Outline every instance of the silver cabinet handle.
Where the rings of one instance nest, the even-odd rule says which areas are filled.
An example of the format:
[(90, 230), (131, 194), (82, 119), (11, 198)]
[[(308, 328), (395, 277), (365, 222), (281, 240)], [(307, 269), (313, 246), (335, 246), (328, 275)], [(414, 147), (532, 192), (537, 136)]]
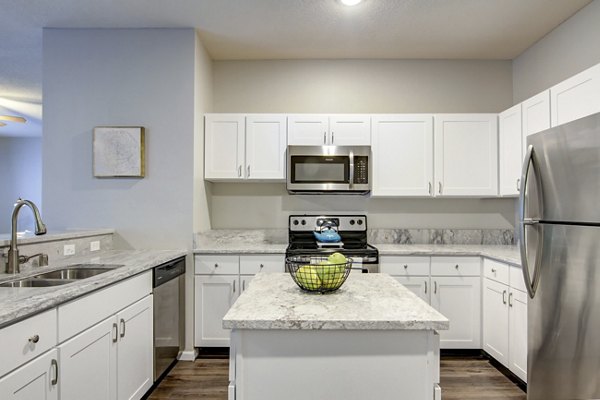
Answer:
[(250, 177), (250, 165), (248, 165), (247, 168), (247, 177)]
[(126, 328), (126, 324), (124, 319), (121, 319), (120, 322), (122, 330), (121, 331), (120, 336), (122, 339), (125, 335)]
[(113, 323), (112, 329), (113, 331), (113, 337), (112, 339), (113, 343), (117, 342), (118, 338), (118, 328), (117, 323)]
[(502, 298), (503, 304), (507, 304), (506, 299), (506, 290), (504, 290), (502, 294)]
[(59, 375), (59, 368), (58, 363), (56, 359), (52, 359), (51, 362), (51, 367), (53, 367), (55, 372), (54, 378), (51, 381), (51, 385), (55, 386), (56, 384), (57, 386)]
[(236, 291), (236, 282), (234, 279), (233, 284), (233, 293), (237, 292)]
[(405, 270), (408, 268), (408, 265), (406, 264), (403, 266)]
[(512, 291), (509, 295), (508, 300), (509, 307), (513, 307), (512, 296), (513, 298), (513, 294)]
[(242, 165), (238, 166), (238, 177), (241, 177), (242, 175), (242, 166), (240, 166)]
[(521, 179), (519, 177), (516, 182), (516, 188), (519, 193), (520, 191), (520, 183)]
[(218, 268), (219, 266), (218, 262), (217, 264), (216, 262), (214, 265), (215, 268)]
[(27, 340), (31, 343), (38, 343), (40, 338), (39, 335), (36, 334), (34, 335)]
[(442, 194), (442, 182), (440, 182), (442, 181), (438, 182), (438, 188), (439, 194)]
[(332, 130), (331, 135), (331, 144), (334, 144), (334, 133)]
[(428, 290), (427, 281), (424, 281), (424, 292), (426, 295)]
[(324, 132), (323, 141), (324, 144), (326, 144), (326, 132)]
[(434, 294), (437, 294), (437, 281), (434, 281)]
[(242, 280), (242, 291), (245, 291), (245, 280)]
[(265, 267), (264, 266), (263, 264), (260, 264), (260, 268), (261, 270)]
[(494, 267), (493, 269), (492, 267), (491, 272), (495, 274), (496, 273), (496, 269)]
[(430, 182), (428, 182), (428, 192), (430, 196), (432, 193), (432, 183)]
[(459, 264), (456, 264), (455, 266), (455, 270), (456, 268), (458, 271), (459, 267)]

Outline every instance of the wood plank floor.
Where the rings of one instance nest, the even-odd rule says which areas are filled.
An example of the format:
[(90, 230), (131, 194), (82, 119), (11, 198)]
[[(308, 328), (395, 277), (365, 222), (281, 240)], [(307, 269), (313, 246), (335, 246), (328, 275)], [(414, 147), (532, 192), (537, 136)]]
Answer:
[[(442, 396), (444, 400), (469, 400), (473, 399), (492, 400), (526, 400), (526, 394), (517, 386), (492, 366), (485, 358), (463, 358), (462, 357), (442, 357), (441, 364), (441, 378)], [(206, 358), (198, 359), (194, 362), (179, 362), (148, 398), (152, 400), (194, 399), (215, 400), (227, 400), (228, 370), (228, 359), (219, 359)]]

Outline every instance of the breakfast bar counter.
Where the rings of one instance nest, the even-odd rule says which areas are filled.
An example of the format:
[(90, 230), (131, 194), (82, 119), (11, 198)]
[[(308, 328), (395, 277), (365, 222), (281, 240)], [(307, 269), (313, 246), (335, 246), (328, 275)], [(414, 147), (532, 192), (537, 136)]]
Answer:
[(436, 331), (448, 329), (450, 321), (387, 274), (351, 274), (340, 290), (325, 295), (303, 292), (286, 273), (259, 273), (225, 316), (222, 327), (231, 329), (229, 400), (278, 399), (355, 399), (376, 398), (381, 400), (394, 399), (439, 399), (439, 337)]

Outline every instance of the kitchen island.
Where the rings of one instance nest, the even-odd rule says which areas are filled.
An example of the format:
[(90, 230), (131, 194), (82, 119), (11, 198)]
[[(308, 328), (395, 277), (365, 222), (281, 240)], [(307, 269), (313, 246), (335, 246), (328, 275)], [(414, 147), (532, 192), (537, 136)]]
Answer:
[(364, 399), (402, 399), (421, 400), (440, 399), (439, 378), (439, 337), (436, 331), (448, 329), (449, 321), (442, 315), (386, 274), (352, 274), (338, 291), (324, 295), (308, 293), (299, 289), (287, 273), (259, 273), (223, 319), (223, 327), (231, 330), (230, 371), (229, 400)]

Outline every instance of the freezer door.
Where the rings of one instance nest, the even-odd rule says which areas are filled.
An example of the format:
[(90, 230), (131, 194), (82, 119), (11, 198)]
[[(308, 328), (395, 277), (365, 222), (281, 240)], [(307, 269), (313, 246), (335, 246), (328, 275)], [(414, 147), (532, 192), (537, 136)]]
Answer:
[(600, 391), (600, 227), (546, 224), (540, 224), (543, 246), (539, 268), (539, 283), (534, 297), (528, 302), (528, 400), (600, 399)]
[[(598, 204), (600, 200), (600, 113), (599, 113), (529, 136), (527, 140), (528, 147), (533, 146), (532, 162), (535, 168), (530, 168), (531, 175), (528, 180), (525, 189), (529, 209), (526, 213), (525, 217), (547, 221), (600, 224), (600, 208)], [(535, 182), (539, 182), (542, 192), (540, 200), (535, 192), (536, 187)], [(543, 210), (538, 209), (539, 204), (543, 205)]]

